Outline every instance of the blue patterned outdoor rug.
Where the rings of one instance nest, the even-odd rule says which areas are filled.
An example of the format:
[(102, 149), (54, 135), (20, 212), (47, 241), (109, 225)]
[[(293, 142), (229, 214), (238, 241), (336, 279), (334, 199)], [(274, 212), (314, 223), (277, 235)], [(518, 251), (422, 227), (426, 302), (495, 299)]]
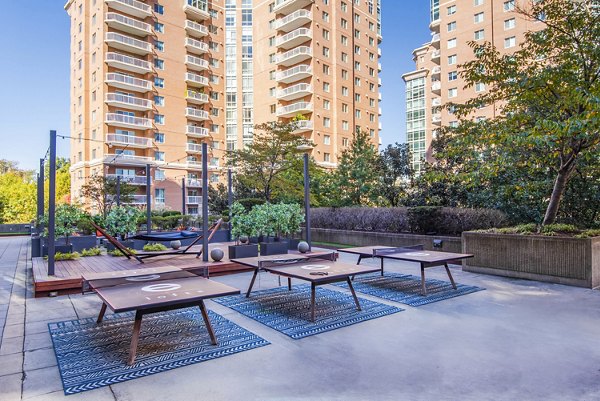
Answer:
[(58, 363), (65, 395), (73, 394), (97, 388), (236, 353), (267, 345), (270, 343), (215, 313), (208, 310), (210, 318), (219, 345), (212, 345), (201, 315), (198, 308), (188, 308), (169, 312), (145, 315), (142, 321), (140, 337), (135, 362), (131, 367), (127, 365), (129, 350), (133, 327), (133, 313), (106, 316), (102, 324), (98, 326), (93, 318), (49, 324), (49, 329)]
[(292, 291), (288, 291), (287, 286), (261, 291), (253, 292), (249, 299), (242, 295), (223, 297), (213, 300), (216, 302), (233, 309), (242, 314), (293, 338), (298, 339), (347, 326), (364, 321), (377, 318), (402, 311), (403, 309), (363, 299), (359, 299), (362, 311), (358, 311), (351, 295), (319, 287), (316, 290), (316, 307), (315, 322), (310, 322), (310, 285), (297, 285), (292, 287)]
[[(421, 295), (421, 281), (420, 277), (386, 272), (383, 277), (380, 274), (357, 277), (353, 284), (355, 291), (380, 298), (405, 304), (413, 307), (420, 306), (439, 301), (484, 290), (484, 288), (473, 286), (462, 285), (457, 283), (457, 290), (453, 289), (451, 283), (434, 279), (426, 279), (427, 296)], [(338, 286), (348, 288), (347, 283), (334, 283)]]

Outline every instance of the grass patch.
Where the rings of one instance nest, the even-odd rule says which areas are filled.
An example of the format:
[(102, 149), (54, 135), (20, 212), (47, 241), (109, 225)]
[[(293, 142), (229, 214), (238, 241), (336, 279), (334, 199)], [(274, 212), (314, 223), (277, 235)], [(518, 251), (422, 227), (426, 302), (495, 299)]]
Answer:
[(84, 249), (81, 251), (81, 255), (82, 257), (97, 256), (101, 255), (101, 249), (97, 247), (93, 247), (95, 248)]
[[(55, 255), (54, 260), (56, 261), (75, 260), (79, 259), (81, 255), (77, 252), (73, 252), (67, 253), (56, 252)], [(48, 257), (49, 256), (45, 256), (44, 257), (47, 261)]]

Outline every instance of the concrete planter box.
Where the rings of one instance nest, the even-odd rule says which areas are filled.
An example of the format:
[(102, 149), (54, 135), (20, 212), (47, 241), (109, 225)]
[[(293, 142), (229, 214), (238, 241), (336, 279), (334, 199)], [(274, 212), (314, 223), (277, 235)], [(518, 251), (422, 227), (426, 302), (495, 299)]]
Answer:
[[(436, 250), (448, 252), (461, 252), (461, 237), (421, 235), (414, 234), (359, 231), (329, 229), (313, 228), (311, 231), (311, 241), (344, 244), (356, 246), (362, 246), (379, 245), (396, 247), (422, 244), (426, 250)], [(441, 240), (441, 247), (433, 247), (434, 240)], [(303, 229), (303, 238), (305, 238), (305, 232)]]
[(463, 252), (475, 254), (475, 258), (467, 259), (463, 265), (463, 270), (473, 272), (490, 274), (591, 288), (600, 287), (600, 237), (582, 239), (566, 237), (535, 236), (466, 232), (462, 234), (463, 244)]
[(265, 256), (283, 254), (288, 254), (288, 241), (280, 240), (281, 241), (265, 242), (260, 242), (260, 255)]
[(228, 246), (228, 255), (229, 259), (237, 259), (251, 257), (258, 257), (258, 244), (250, 244), (248, 245), (232, 245)]

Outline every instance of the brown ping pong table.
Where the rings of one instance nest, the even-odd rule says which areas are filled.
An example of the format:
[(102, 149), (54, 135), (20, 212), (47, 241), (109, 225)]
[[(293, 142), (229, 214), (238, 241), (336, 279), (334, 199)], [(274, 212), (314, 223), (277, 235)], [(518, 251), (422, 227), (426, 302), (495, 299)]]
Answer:
[(349, 264), (335, 261), (335, 252), (308, 255), (275, 255), (267, 257), (260, 257), (233, 259), (234, 262), (255, 268), (254, 273), (245, 297), (249, 297), (259, 271), (264, 271), (288, 278), (288, 290), (292, 291), (291, 284), (292, 278), (310, 282), (311, 286), (311, 299), (310, 303), (311, 321), (315, 322), (315, 310), (316, 286), (346, 281), (353, 297), (357, 310), (361, 311), (361, 307), (350, 278), (356, 275), (377, 272), (378, 268)]
[(204, 300), (223, 296), (240, 294), (240, 290), (196, 275), (174, 267), (161, 267), (159, 268), (140, 269), (127, 275), (123, 272), (101, 273), (97, 274), (87, 273), (82, 277), (84, 291), (94, 291), (103, 302), (97, 321), (98, 325), (102, 323), (105, 312), (109, 308), (115, 313), (135, 311), (135, 317), (128, 361), (129, 365), (134, 364), (143, 315), (190, 307), (199, 307), (212, 344), (217, 346), (217, 340), (209, 319)]
[(381, 275), (383, 276), (384, 272), (384, 260), (388, 259), (405, 261), (419, 263), (421, 271), (421, 294), (425, 296), (427, 292), (425, 280), (425, 269), (431, 267), (444, 266), (453, 288), (457, 289), (456, 285), (447, 263), (455, 263), (461, 260), (474, 257), (474, 254), (466, 254), (424, 250), (422, 245), (409, 246), (403, 247), (389, 247), (376, 245), (372, 246), (358, 247), (338, 249), (338, 252), (356, 254), (359, 258), (357, 264), (360, 264), (361, 260), (365, 258), (379, 258)]

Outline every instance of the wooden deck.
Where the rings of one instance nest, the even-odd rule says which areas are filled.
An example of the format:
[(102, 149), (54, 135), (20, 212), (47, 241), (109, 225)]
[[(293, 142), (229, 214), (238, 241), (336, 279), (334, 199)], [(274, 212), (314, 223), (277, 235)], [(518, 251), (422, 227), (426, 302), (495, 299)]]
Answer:
[(46, 296), (51, 292), (62, 294), (81, 292), (81, 274), (85, 272), (92, 272), (97, 273), (127, 270), (136, 270), (146, 267), (171, 266), (178, 267), (190, 271), (196, 271), (200, 273), (208, 266), (209, 276), (223, 275), (254, 270), (230, 261), (227, 257), (227, 249), (228, 243), (215, 243), (209, 245), (209, 250), (216, 246), (225, 251), (225, 258), (219, 262), (203, 262), (201, 257), (197, 259), (195, 253), (190, 253), (183, 255), (167, 255), (145, 259), (143, 264), (134, 259), (128, 259), (124, 257), (115, 257), (107, 255), (88, 257), (82, 257), (77, 260), (55, 262), (55, 275), (50, 277), (47, 273), (47, 260), (40, 257), (32, 258), (34, 291), (36, 297)]

